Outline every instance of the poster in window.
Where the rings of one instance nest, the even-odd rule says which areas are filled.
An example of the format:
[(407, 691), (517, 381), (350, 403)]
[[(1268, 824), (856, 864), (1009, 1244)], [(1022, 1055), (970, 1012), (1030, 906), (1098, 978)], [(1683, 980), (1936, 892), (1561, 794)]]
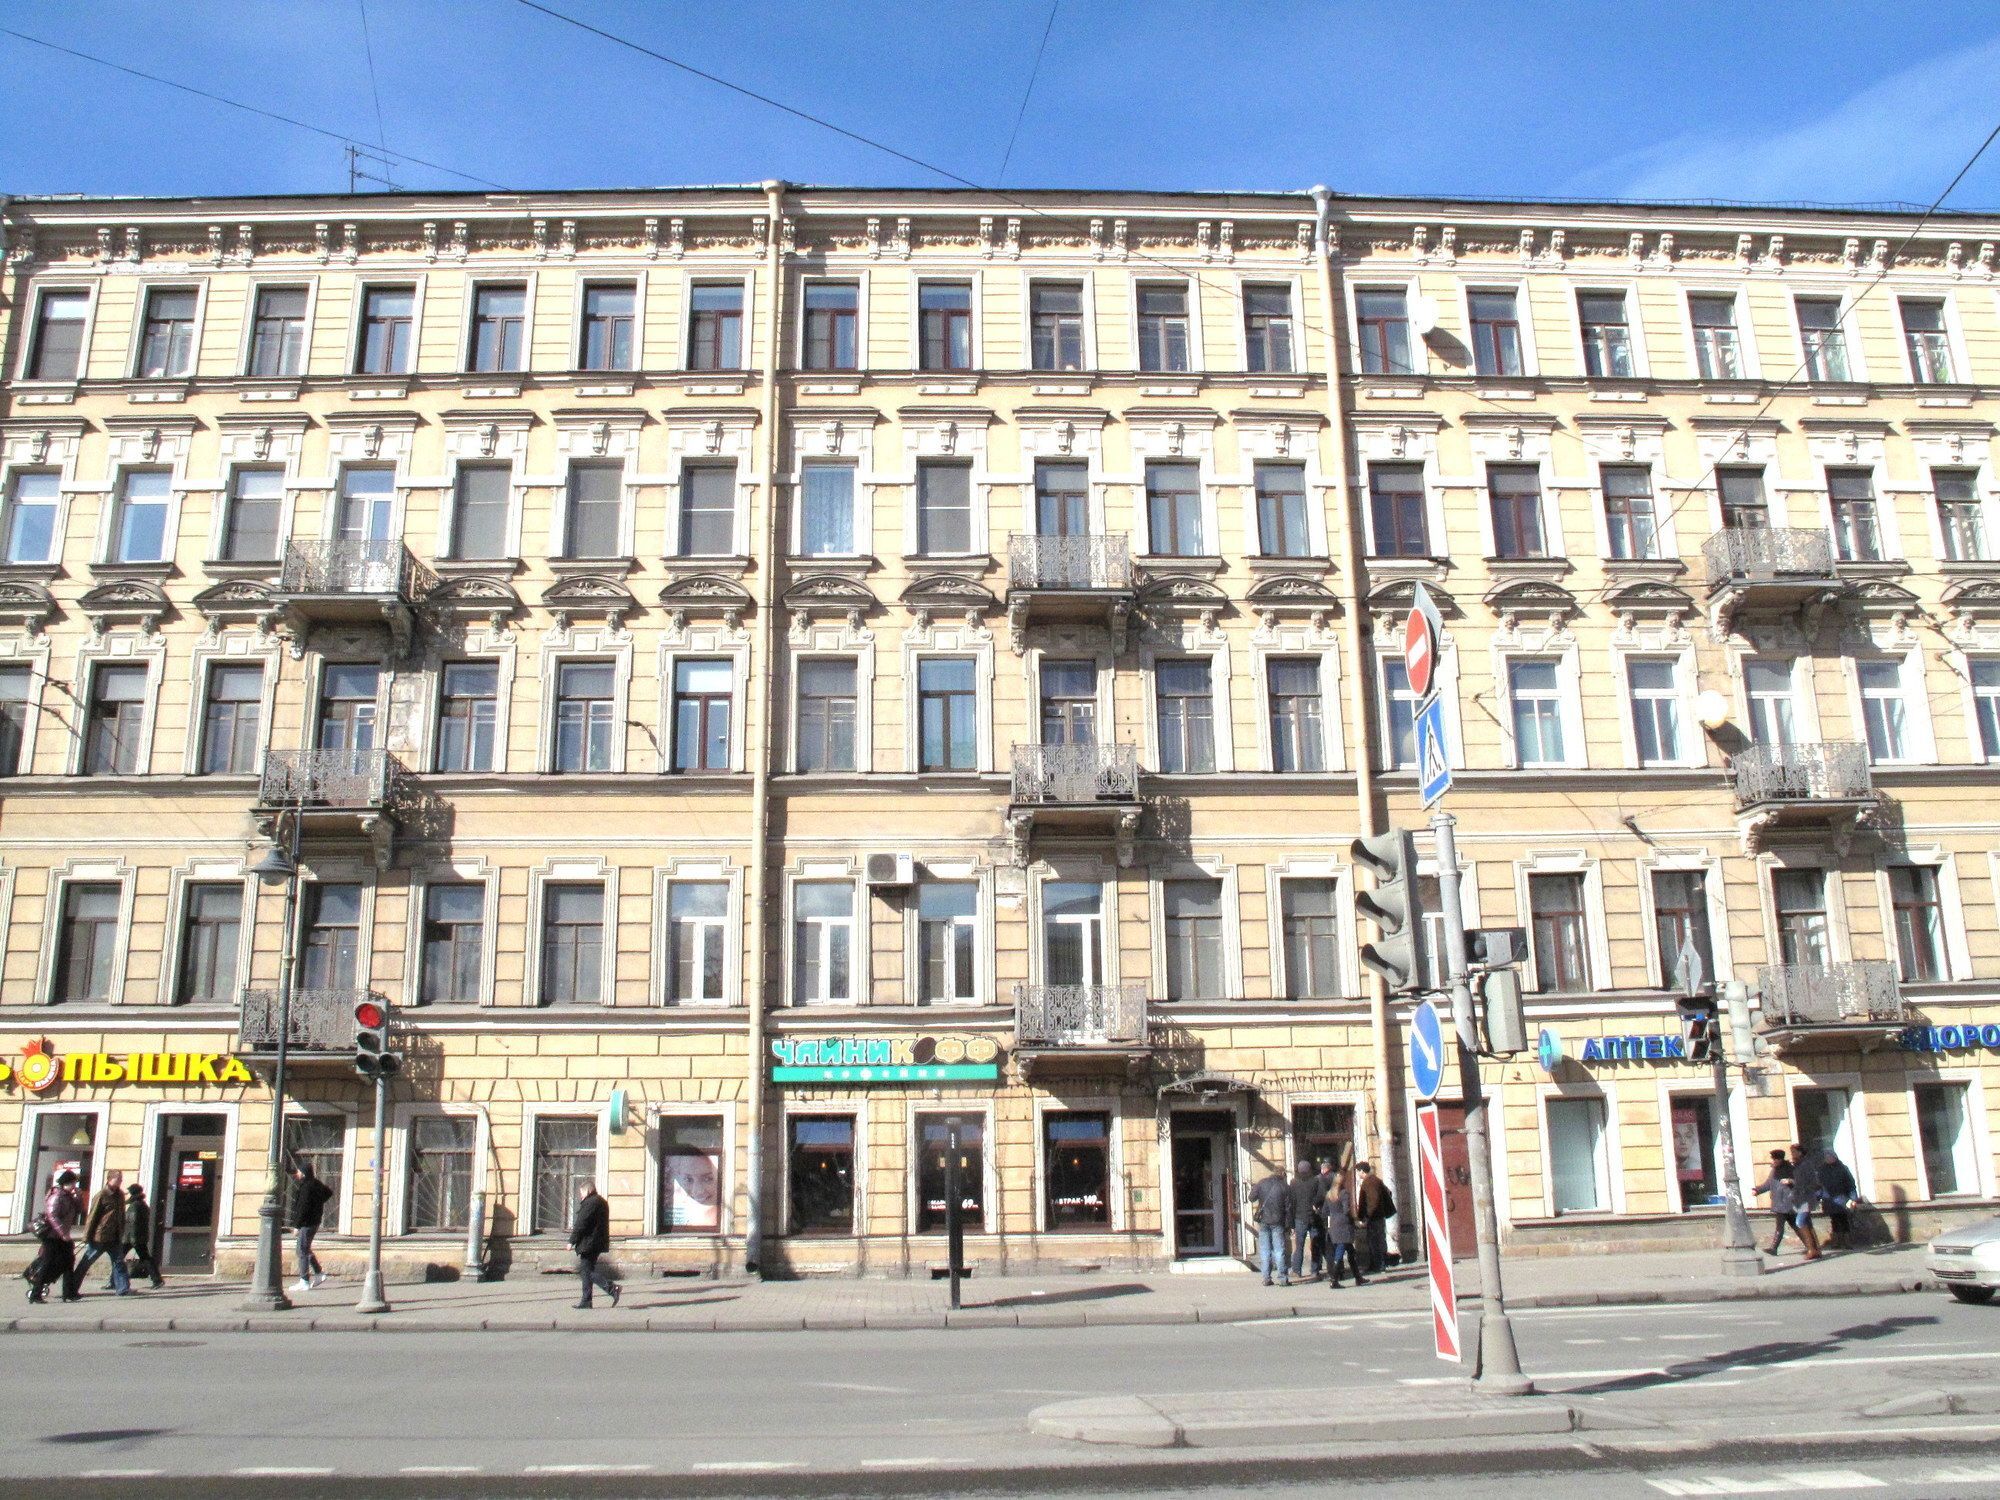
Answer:
[(1704, 1119), (1693, 1104), (1675, 1103), (1672, 1115), (1674, 1146), (1678, 1178), (1684, 1182), (1704, 1182), (1707, 1175), (1704, 1159)]
[(715, 1122), (666, 1123), (662, 1131), (661, 1155), (663, 1227), (671, 1231), (720, 1232), (721, 1165), (721, 1129)]

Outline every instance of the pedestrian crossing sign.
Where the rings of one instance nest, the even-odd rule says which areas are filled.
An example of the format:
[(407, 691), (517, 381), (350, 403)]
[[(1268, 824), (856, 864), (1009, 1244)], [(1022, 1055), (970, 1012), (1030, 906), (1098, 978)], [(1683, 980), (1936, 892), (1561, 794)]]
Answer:
[(1441, 698), (1433, 696), (1422, 707), (1415, 719), (1415, 744), (1420, 792), (1425, 807), (1431, 806), (1451, 787), (1452, 777), (1449, 760), (1446, 753), (1442, 704)]

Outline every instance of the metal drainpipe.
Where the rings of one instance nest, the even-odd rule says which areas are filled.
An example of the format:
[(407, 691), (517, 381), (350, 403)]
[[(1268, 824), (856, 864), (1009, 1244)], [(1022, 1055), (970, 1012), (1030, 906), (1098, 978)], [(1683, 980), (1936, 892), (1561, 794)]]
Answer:
[(778, 381), (783, 330), (781, 228), (785, 182), (770, 179), (762, 184), (767, 199), (767, 240), (764, 333), (765, 351), (761, 375), (761, 418), (764, 442), (764, 513), (758, 528), (754, 592), (756, 632), (747, 690), (752, 697), (745, 723), (758, 726), (752, 749), (752, 843), (747, 922), (752, 939), (749, 980), (744, 989), (748, 1012), (746, 1072), (748, 1146), (746, 1156), (745, 1267), (750, 1273), (761, 1274), (764, 1216), (765, 1072), (768, 956), (767, 909), (770, 766), (776, 737), (771, 717), (775, 696), (775, 546), (782, 439), (778, 426)]
[[(1332, 192), (1323, 185), (1311, 189), (1315, 211), (1329, 416), (1334, 428), (1332, 477), (1341, 498), (1343, 518), (1348, 708), (1356, 751), (1356, 802), (1361, 836), (1382, 832), (1377, 802), (1375, 760), (1376, 739), (1372, 692), (1372, 654), (1364, 575), (1363, 521), (1358, 494), (1351, 480), (1352, 466), (1341, 373), (1342, 359), (1334, 268), (1335, 244), (1330, 222)], [(1392, 1179), (1400, 1192), (1408, 1181), (1395, 1120), (1386, 991), (1380, 976), (1369, 975), (1369, 1000), (1374, 1082), (1375, 1137)]]

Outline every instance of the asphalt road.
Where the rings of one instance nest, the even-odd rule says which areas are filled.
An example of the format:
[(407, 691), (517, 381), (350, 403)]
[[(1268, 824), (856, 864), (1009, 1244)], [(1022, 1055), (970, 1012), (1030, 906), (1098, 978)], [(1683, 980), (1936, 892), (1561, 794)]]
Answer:
[[(2000, 1422), (1962, 1448), (1861, 1421), (1859, 1408), (1909, 1389), (2000, 1384), (2000, 1308), (1967, 1308), (1935, 1295), (1528, 1312), (1517, 1319), (1524, 1363), (1543, 1386), (1627, 1427), (1499, 1453), (1504, 1444), (1439, 1445), (1416, 1474), (1408, 1455), (1329, 1450), (1153, 1452), (1085, 1446), (1031, 1432), (1033, 1409), (1076, 1396), (1256, 1391), (1395, 1389), (1416, 1405), (1449, 1374), (1430, 1354), (1426, 1319), (1404, 1314), (1125, 1328), (751, 1334), (536, 1334), (10, 1335), (0, 1339), (9, 1399), (0, 1403), (0, 1494), (153, 1494), (181, 1476), (203, 1476), (201, 1495), (617, 1495), (725, 1493), (1267, 1494), (1359, 1481), (1407, 1494), (1465, 1493), (1465, 1473), (1479, 1473), (1479, 1495), (1800, 1493), (1789, 1476), (1856, 1471), (1893, 1493), (1994, 1493), (2000, 1462)], [(1783, 1448), (1676, 1447), (1689, 1434), (1706, 1441), (1783, 1443)], [(1717, 1478), (1753, 1488), (1660, 1488)], [(1940, 1478), (1948, 1467), (1986, 1475), (1976, 1482)], [(1854, 1446), (1854, 1434), (1880, 1434), (1884, 1446)]]

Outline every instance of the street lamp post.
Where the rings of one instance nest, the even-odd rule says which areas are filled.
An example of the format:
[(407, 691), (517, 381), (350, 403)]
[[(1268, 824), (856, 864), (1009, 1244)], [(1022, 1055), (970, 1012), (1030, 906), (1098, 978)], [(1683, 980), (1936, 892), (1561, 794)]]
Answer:
[(259, 1209), (259, 1228), (253, 1284), (243, 1307), (250, 1311), (284, 1311), (292, 1306), (282, 1287), (282, 1198), (284, 1190), (283, 1130), (290, 1014), (293, 986), (294, 933), (299, 884), (299, 856), (303, 806), (302, 796), (289, 813), (286, 849), (281, 850), (274, 844), (250, 869), (265, 884), (285, 883), (275, 1062), (266, 1195)]

